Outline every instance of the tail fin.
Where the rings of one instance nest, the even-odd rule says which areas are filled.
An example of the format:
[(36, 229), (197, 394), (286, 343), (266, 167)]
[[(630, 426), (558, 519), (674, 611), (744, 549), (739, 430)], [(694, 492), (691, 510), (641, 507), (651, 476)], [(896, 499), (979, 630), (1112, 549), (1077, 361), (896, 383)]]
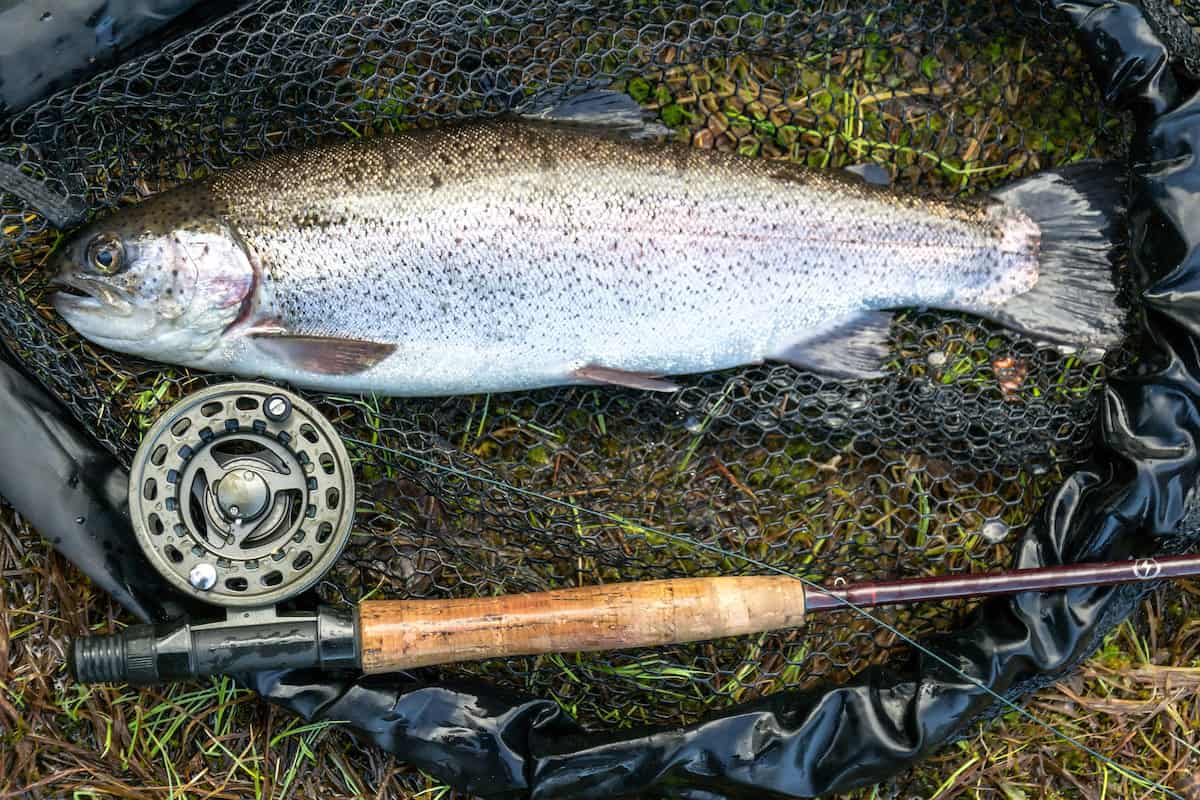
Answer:
[(1060, 170), (1040, 173), (994, 192), (995, 199), (1022, 210), (1040, 226), (1039, 277), (1033, 289), (1008, 301), (986, 316), (1038, 339), (1081, 347), (1109, 349), (1120, 343), (1124, 336), (1125, 311), (1118, 305), (1115, 252), (1123, 240), (1123, 174), (1118, 164), (1086, 161)]

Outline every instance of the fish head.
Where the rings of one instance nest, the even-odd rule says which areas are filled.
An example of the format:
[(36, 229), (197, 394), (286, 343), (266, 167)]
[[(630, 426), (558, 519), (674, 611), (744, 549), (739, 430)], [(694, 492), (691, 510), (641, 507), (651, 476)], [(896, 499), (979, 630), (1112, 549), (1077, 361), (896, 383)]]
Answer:
[(52, 298), (55, 309), (77, 331), (91, 341), (109, 349), (173, 363), (192, 364), (202, 361), (220, 343), (222, 335), (249, 307), (257, 284), (255, 263), (247, 246), (211, 203), (182, 192), (168, 192), (94, 222), (77, 232), (54, 253), (55, 284), (63, 288)]

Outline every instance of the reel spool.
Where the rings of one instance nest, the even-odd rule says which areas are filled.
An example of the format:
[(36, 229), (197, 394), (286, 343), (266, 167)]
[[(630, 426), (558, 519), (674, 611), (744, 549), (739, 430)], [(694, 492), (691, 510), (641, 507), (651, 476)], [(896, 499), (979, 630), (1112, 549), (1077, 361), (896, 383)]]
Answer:
[(338, 558), (351, 532), (355, 504), (354, 481), (346, 448), (330, 423), (312, 405), (293, 393), (265, 384), (241, 382), (218, 385), (195, 393), (171, 408), (148, 432), (135, 455), (130, 472), (130, 508), (135, 535), (151, 563), (179, 590), (207, 602), (226, 607), (268, 607), (312, 587)]

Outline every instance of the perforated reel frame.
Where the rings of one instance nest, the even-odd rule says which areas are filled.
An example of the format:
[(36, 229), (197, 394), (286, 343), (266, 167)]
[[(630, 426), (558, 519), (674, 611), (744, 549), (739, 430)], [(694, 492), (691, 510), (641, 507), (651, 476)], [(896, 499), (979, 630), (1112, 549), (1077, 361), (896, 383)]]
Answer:
[(181, 400), (158, 420), (138, 447), (130, 472), (130, 508), (136, 539), (151, 562), (177, 589), (207, 602), (230, 607), (266, 607), (296, 595), (315, 584), (336, 561), (350, 536), (355, 503), (354, 480), (346, 448), (330, 422), (302, 397), (267, 384), (236, 382), (210, 387)]

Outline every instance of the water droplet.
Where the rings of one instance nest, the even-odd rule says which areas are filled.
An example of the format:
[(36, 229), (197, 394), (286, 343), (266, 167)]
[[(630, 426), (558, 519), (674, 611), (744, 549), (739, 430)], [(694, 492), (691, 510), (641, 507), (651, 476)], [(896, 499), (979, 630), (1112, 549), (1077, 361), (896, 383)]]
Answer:
[(47, 22), (53, 19), (53, 15), (51, 11), (46, 11), (40, 16), (40, 21)]
[(85, 523), (87, 519), (83, 516), (79, 516), (75, 518), (75, 520), (76, 524), (80, 524), (81, 525)]
[(926, 358), (928, 365), (935, 367), (940, 367), (945, 365), (948, 359), (946, 354), (941, 351), (931, 351)]
[(847, 396), (845, 404), (847, 408), (853, 411), (857, 411), (863, 409), (867, 404), (867, 393), (860, 391), (856, 391), (851, 393)]
[(684, 421), (684, 426), (687, 431), (694, 434), (697, 434), (702, 432), (704, 428), (703, 421), (695, 415), (689, 415)]
[(1001, 520), (991, 520), (984, 525), (981, 530), (981, 535), (989, 542), (993, 544), (997, 544), (1004, 541), (1010, 531), (1010, 527)]
[(1038, 476), (1045, 476), (1049, 471), (1049, 467), (1043, 463), (1034, 463), (1030, 468), (1033, 475)]
[(832, 415), (826, 418), (826, 423), (829, 428), (840, 428), (845, 426), (846, 422), (845, 418), (836, 415)]

